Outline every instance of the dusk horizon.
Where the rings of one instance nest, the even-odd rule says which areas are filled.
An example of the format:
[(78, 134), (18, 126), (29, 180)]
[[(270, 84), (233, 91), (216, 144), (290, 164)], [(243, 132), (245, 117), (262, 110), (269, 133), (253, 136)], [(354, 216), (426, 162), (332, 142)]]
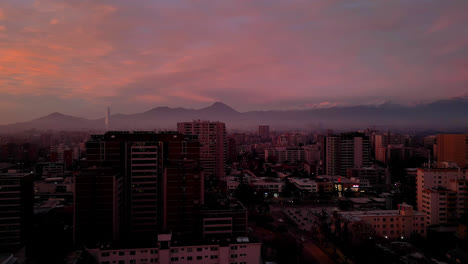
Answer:
[[(144, 109), (139, 112), (112, 112), (111, 115), (129, 115), (147, 112), (156, 109), (166, 108), (171, 109), (201, 110), (205, 108), (209, 108), (218, 104), (223, 105), (240, 113), (257, 112), (272, 112), (295, 111), (320, 110), (326, 109), (339, 108), (368, 107), (397, 106), (405, 107), (409, 108), (438, 102), (448, 100), (467, 100), (468, 104), (468, 94), (462, 94), (464, 95), (442, 98), (434, 100), (429, 100), (425, 102), (409, 103), (407, 104), (394, 102), (390, 100), (377, 101), (369, 103), (343, 104), (333, 104), (326, 102), (319, 104), (309, 105), (280, 109), (256, 109), (241, 111), (235, 107), (220, 101), (206, 102), (196, 108), (190, 108), (182, 106), (154, 105), (147, 109)], [(0, 122), (0, 125), (6, 125), (21, 122), (25, 122), (40, 118), (54, 114), (61, 114), (66, 116), (70, 116), (89, 119), (91, 120), (96, 119), (102, 119), (106, 117), (105, 109), (112, 109), (112, 105), (108, 105), (103, 107), (101, 113), (96, 116), (90, 116), (80, 115), (80, 113), (69, 113), (67, 108), (57, 110), (40, 115), (30, 117), (23, 120), (17, 120), (14, 122), (4, 123)]]
[(468, 0), (229, 0), (0, 0), (0, 264), (443, 264), (468, 264)]
[(398, 104), (411, 105), (464, 95), (468, 90), (467, 53), (468, 3), (461, 1), (448, 2), (420, 0), (416, 1), (360, 1), (343, 3), (338, 1), (296, 1), (215, 3), (183, 1), (177, 4), (170, 2), (82, 1), (7, 1), (0, 2), (0, 65), (2, 70), (0, 74), (0, 111), (11, 113), (0, 116), (0, 124), (23, 121), (57, 111), (88, 118), (100, 116), (104, 108), (110, 105), (115, 113), (137, 113), (156, 106), (199, 108), (211, 102), (221, 101), (241, 111), (294, 109), (337, 106), (378, 104), (389, 101)]

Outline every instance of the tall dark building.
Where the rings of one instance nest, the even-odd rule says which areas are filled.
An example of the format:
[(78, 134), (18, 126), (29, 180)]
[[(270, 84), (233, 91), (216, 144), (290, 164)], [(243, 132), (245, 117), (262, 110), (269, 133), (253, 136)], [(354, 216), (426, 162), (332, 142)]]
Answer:
[(178, 130), (181, 133), (187, 135), (197, 135), (201, 144), (200, 149), (200, 164), (204, 171), (205, 175), (214, 176), (220, 178), (224, 176), (227, 156), (227, 140), (225, 123), (219, 122), (214, 122), (197, 120), (192, 122), (182, 122), (177, 124)]
[[(200, 145), (196, 136), (185, 136), (176, 132), (164, 132), (160, 133), (148, 132), (110, 132), (95, 136), (86, 144), (87, 159), (83, 166), (102, 168), (110, 168), (114, 173), (108, 173), (107, 177), (122, 178), (117, 181), (115, 187), (122, 183), (122, 191), (114, 194), (122, 197), (122, 210), (118, 210), (118, 225), (121, 234), (120, 239), (137, 242), (153, 241), (160, 230), (171, 231), (175, 234), (179, 233), (189, 235), (193, 229), (194, 221), (198, 213), (198, 208), (203, 202), (203, 180), (202, 173), (199, 167)], [(80, 200), (79, 196), (88, 194), (77, 189), (76, 196), (76, 201)], [(113, 210), (121, 204), (114, 201)], [(96, 188), (104, 188), (104, 185), (96, 185)], [(74, 219), (81, 219), (77, 215)], [(96, 195), (101, 192), (95, 191)]]
[(195, 136), (184, 136), (180, 134), (174, 134), (182, 140), (173, 140), (165, 142), (165, 151), (168, 155), (163, 164), (164, 168), (161, 180), (160, 196), (162, 201), (160, 205), (162, 216), (162, 226), (163, 230), (170, 231), (177, 236), (189, 236), (194, 234), (196, 224), (199, 214), (200, 207), (204, 202), (204, 180), (203, 173), (199, 165), (200, 149), (200, 144)]
[(260, 125), (259, 128), (259, 137), (260, 137), (264, 139), (269, 138), (269, 126), (267, 125)]
[(370, 158), (371, 154), (370, 141), (368, 136), (360, 133), (343, 133), (335, 136), (328, 136), (324, 138), (325, 164), (325, 171), (327, 175), (336, 175), (347, 176), (347, 170), (351, 168), (371, 167), (371, 160)]
[(370, 141), (369, 137), (361, 133), (342, 133), (340, 136), (340, 176), (347, 176), (347, 168), (356, 168), (369, 167), (372, 165), (371, 160), (371, 150)]
[(27, 173), (8, 173), (6, 174), (0, 174), (0, 252), (13, 252), (22, 247), (26, 244), (30, 237), (33, 225), (33, 196), (34, 192), (33, 181), (33, 174)]
[(238, 157), (237, 147), (237, 143), (235, 138), (229, 138), (228, 141), (228, 159), (227, 157), (228, 162), (233, 163), (231, 162), (236, 162)]
[(80, 174), (75, 177), (75, 191), (74, 204), (74, 225), (73, 234), (75, 243), (79, 243), (86, 242), (91, 245), (100, 242), (108, 242), (117, 241), (119, 238), (122, 219), (123, 205), (123, 177), (117, 172), (111, 168), (93, 168), (83, 170)]

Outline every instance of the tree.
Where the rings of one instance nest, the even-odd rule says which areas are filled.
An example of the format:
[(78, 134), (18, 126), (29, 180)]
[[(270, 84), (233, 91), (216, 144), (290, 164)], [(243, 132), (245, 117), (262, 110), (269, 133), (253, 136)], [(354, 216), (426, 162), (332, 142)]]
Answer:
[(288, 198), (294, 195), (297, 190), (296, 186), (287, 179), (289, 178), (285, 178), (285, 184), (282, 190), (281, 195), (284, 197), (288, 197)]
[(297, 263), (297, 256), (301, 254), (300, 249), (296, 240), (290, 235), (286, 233), (287, 234), (279, 234), (275, 235), (272, 241), (272, 246), (276, 252), (276, 256), (278, 263), (286, 263), (288, 264)]
[(242, 183), (238, 185), (238, 186), (234, 192), (233, 195), (235, 197), (245, 205), (249, 207), (250, 207), (256, 203), (256, 197), (255, 192), (251, 186), (247, 184)]

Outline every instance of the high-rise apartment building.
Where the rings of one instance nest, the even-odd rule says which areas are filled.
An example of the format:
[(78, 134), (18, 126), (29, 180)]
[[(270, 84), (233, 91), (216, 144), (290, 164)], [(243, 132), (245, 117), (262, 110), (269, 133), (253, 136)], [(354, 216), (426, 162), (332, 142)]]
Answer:
[(374, 144), (375, 156), (376, 160), (377, 160), (383, 163), (387, 163), (388, 157), (388, 153), (387, 148), (388, 150), (389, 145), (404, 145), (405, 143), (405, 137), (401, 135), (397, 134), (393, 134), (389, 132), (386, 133), (378, 134), (377, 133), (374, 137)]
[[(426, 227), (424, 219), (424, 214), (413, 210), (413, 206), (406, 204), (398, 204), (398, 210), (381, 210), (359, 211), (350, 211), (338, 212), (335, 216), (342, 221), (337, 221), (336, 225), (332, 227), (337, 235), (346, 236), (344, 235), (357, 236), (367, 231), (374, 230), (368, 235), (374, 235), (393, 240), (408, 238), (414, 234), (418, 234), (424, 237), (426, 236)], [(370, 230), (366, 230), (363, 224), (367, 224)]]
[(464, 168), (468, 166), (468, 134), (438, 134), (437, 137), (437, 156), (438, 166), (441, 166), (441, 162), (453, 162), (457, 164), (460, 168)]
[(289, 147), (276, 147), (272, 148), (266, 148), (264, 152), (265, 152), (265, 159), (266, 161), (271, 160), (273, 160), (279, 163), (286, 161), (294, 162), (302, 160), (306, 159), (305, 158), (305, 152), (303, 148), (301, 148), (295, 147), (297, 148)]
[(259, 132), (258, 132), (260, 137), (263, 139), (269, 138), (269, 126), (267, 125), (260, 125), (259, 128)]
[(359, 133), (345, 133), (341, 134), (340, 143), (340, 176), (347, 176), (347, 168), (355, 168), (368, 167), (372, 166), (370, 158), (371, 153), (370, 142), (369, 137)]
[(328, 136), (324, 138), (324, 152), (325, 166), (325, 170), (326, 174), (332, 176), (339, 175), (340, 171), (340, 138), (337, 136)]
[[(104, 181), (103, 176), (108, 178), (108, 184), (91, 184), (97, 189), (95, 194), (100, 195), (102, 187), (105, 189), (112, 185), (118, 187), (121, 181), (123, 186), (122, 190), (123, 210), (119, 210), (120, 217), (114, 218), (119, 220), (123, 239), (142, 242), (147, 241), (152, 241), (159, 231), (170, 231), (174, 234), (182, 233), (186, 235), (191, 233), (189, 228), (196, 224), (195, 220), (200, 206), (203, 202), (203, 175), (199, 167), (200, 145), (196, 136), (185, 135), (175, 132), (164, 132), (158, 133), (142, 131), (138, 132), (109, 132), (103, 135), (97, 135), (87, 142), (87, 159), (83, 166), (102, 168), (110, 168), (122, 178), (118, 183), (111, 183), (116, 174), (110, 173), (106, 175), (96, 176), (96, 182)], [(80, 196), (90, 195), (85, 191), (81, 191), (77, 184), (76, 201), (80, 201)], [(74, 219), (80, 219), (79, 215)], [(120, 196), (119, 192), (114, 194)], [(118, 204), (114, 202), (114, 207)]]
[(332, 176), (337, 175), (346, 176), (348, 168), (354, 168), (371, 167), (371, 162), (370, 158), (371, 152), (369, 136), (359, 133), (344, 133), (336, 136), (327, 136), (324, 141), (325, 161), (325, 170), (326, 174)]
[(227, 157), (227, 141), (225, 124), (221, 122), (213, 122), (196, 120), (192, 122), (182, 122), (177, 124), (179, 133), (187, 135), (197, 135), (200, 142), (200, 163), (205, 175), (210, 176), (215, 176), (219, 178), (225, 176), (225, 168)]
[(426, 215), (426, 222), (427, 226), (436, 225), (455, 225), (458, 218), (462, 215), (468, 213), (468, 200), (464, 200), (468, 198), (468, 171), (459, 169), (417, 169), (417, 204), (418, 210)]
[(4, 174), (0, 174), (0, 252), (13, 252), (24, 246), (31, 234), (33, 223), (33, 197), (34, 193), (33, 180), (33, 175), (29, 173), (8, 173)]
[(117, 241), (120, 237), (123, 220), (123, 179), (122, 175), (111, 168), (92, 168), (83, 170), (80, 174), (75, 177), (74, 191), (77, 195), (74, 196), (74, 225), (73, 234), (74, 240), (77, 244), (86, 242), (89, 245), (94, 245), (99, 242), (108, 242)]
[(318, 164), (320, 161), (321, 148), (320, 144), (314, 144), (312, 145), (308, 145), (304, 147), (303, 148), (305, 152), (305, 159), (308, 164)]

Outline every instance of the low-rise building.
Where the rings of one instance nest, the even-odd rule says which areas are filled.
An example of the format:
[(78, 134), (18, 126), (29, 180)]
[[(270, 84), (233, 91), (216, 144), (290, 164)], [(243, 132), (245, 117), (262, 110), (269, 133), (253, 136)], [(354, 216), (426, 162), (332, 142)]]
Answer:
[(243, 177), (234, 177), (236, 176), (225, 177), (228, 191), (234, 191), (238, 186), (241, 182), (245, 184), (248, 184), (253, 187), (255, 191), (259, 191), (267, 193), (272, 195), (279, 194), (282, 190), (284, 186), (284, 181), (278, 178), (262, 177), (257, 177), (254, 174), (245, 173)]
[(302, 160), (306, 159), (305, 158), (305, 152), (303, 148), (297, 147), (275, 147), (273, 148), (269, 148), (265, 149), (265, 160), (273, 159), (277, 161), (275, 162), (281, 163), (288, 160), (289, 161), (294, 162)]
[(417, 202), (418, 210), (426, 215), (426, 226), (438, 226), (440, 225), (449, 226), (456, 225), (457, 219), (468, 212), (468, 170), (456, 169), (442, 169), (417, 169)]
[[(362, 223), (366, 223), (375, 231), (375, 235), (391, 239), (403, 239), (408, 238), (413, 234), (418, 234), (424, 237), (426, 236), (426, 223), (424, 214), (413, 210), (413, 206), (406, 204), (398, 204), (398, 210), (383, 210), (361, 211), (351, 211), (337, 212), (336, 216), (339, 220), (335, 222), (334, 230), (338, 233), (344, 230), (353, 230), (359, 233), (359, 229), (352, 228), (353, 225)], [(350, 234), (354, 236), (359, 234)]]
[(172, 234), (160, 234), (158, 237), (158, 243), (156, 247), (140, 248), (108, 248), (88, 249), (88, 251), (99, 264), (145, 264), (149, 263), (160, 264), (219, 264), (223, 263), (254, 264), (260, 263), (260, 255), (261, 243), (251, 242), (249, 238), (243, 237), (238, 237), (231, 240), (202, 241), (180, 242), (172, 241)]

